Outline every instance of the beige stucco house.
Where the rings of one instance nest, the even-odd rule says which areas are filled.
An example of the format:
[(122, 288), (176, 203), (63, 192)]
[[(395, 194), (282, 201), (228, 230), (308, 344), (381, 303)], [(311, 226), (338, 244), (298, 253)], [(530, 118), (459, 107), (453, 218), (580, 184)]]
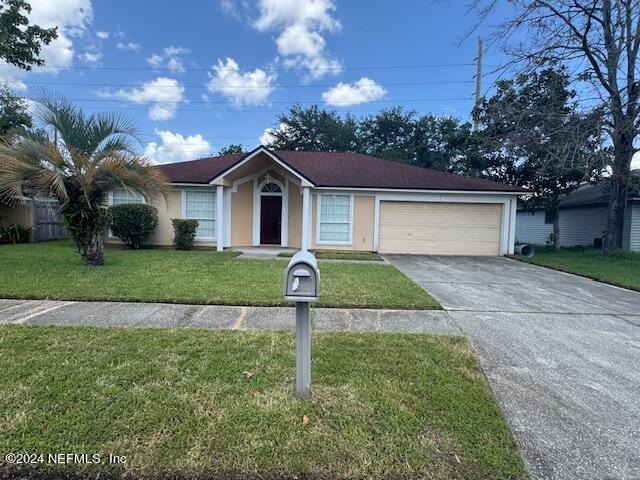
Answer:
[[(274, 151), (262, 146), (246, 154), (234, 154), (159, 166), (173, 184), (167, 200), (159, 199), (152, 202), (158, 208), (159, 224), (149, 243), (160, 246), (170, 246), (173, 239), (172, 218), (192, 218), (200, 221), (195, 245), (222, 248), (263, 245), (315, 249), (375, 251), (383, 253), (458, 255), (502, 255), (513, 252), (517, 196), (524, 191), (520, 188), (481, 179), (421, 168), (365, 155), (342, 152), (316, 152)], [(140, 194), (124, 191), (113, 191), (109, 198), (110, 204), (145, 201)]]

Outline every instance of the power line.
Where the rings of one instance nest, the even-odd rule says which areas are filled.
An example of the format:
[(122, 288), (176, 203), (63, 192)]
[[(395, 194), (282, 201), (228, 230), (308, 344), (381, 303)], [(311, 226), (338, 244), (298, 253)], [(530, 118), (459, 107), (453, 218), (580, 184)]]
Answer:
[[(163, 101), (142, 101), (127, 99), (99, 99), (68, 99), (74, 102), (95, 102), (126, 103), (158, 105), (198, 104), (233, 104), (233, 102), (228, 100), (215, 100), (201, 101), (197, 100)], [(366, 103), (400, 103), (411, 102), (452, 101), (469, 100), (471, 97), (442, 97), (438, 98), (406, 99), (392, 99), (370, 100)], [(326, 106), (351, 106), (352, 102), (334, 102), (330, 103), (326, 102), (290, 100), (285, 100), (281, 101), (269, 101), (263, 103), (274, 104), (320, 104)], [(37, 101), (35, 98), (30, 100)]]
[[(153, 88), (212, 88), (210, 87), (249, 89), (272, 88), (330, 88), (335, 87), (335, 84), (274, 84), (252, 85), (233, 85), (204, 83), (206, 84), (190, 84), (168, 85), (154, 85)], [(139, 88), (145, 86), (141, 84), (133, 84), (94, 83), (72, 82), (37, 82), (24, 81), (23, 83), (29, 85), (38, 85), (77, 86), (106, 87), (134, 87)], [(475, 83), (473, 80), (456, 80), (454, 81), (441, 81), (407, 82), (376, 83), (376, 85), (383, 86), (399, 86), (432, 85), (463, 84)]]
[[(475, 63), (445, 63), (441, 64), (416, 64), (394, 65), (368, 66), (342, 67), (301, 67), (279, 68), (269, 68), (268, 71), (278, 71), (282, 72), (297, 71), (328, 71), (339, 72), (353, 70), (384, 70), (407, 69), (439, 68), (452, 67), (464, 67), (475, 66)], [(143, 71), (169, 71), (174, 72), (176, 68), (162, 67), (136, 67), (114, 66), (99, 66), (77, 65), (64, 66), (44, 65), (37, 68), (43, 68), (61, 70), (120, 70)], [(193, 72), (206, 72), (212, 70), (212, 66), (205, 68), (183, 68), (182, 71)]]

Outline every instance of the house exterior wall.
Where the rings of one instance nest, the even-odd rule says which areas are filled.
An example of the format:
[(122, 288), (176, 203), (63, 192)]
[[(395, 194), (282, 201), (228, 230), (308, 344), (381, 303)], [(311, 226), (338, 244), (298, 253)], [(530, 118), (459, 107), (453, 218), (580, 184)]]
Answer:
[[(587, 246), (593, 246), (595, 238), (601, 237), (606, 225), (606, 218), (607, 214), (606, 207), (593, 207), (589, 208), (578, 208), (564, 209), (560, 211), (560, 242), (562, 247)], [(553, 231), (553, 225), (544, 223), (545, 211), (537, 211), (533, 213), (525, 211), (518, 211), (516, 219), (516, 239), (518, 243), (545, 244), (548, 240), (550, 235)]]
[[(606, 227), (607, 217), (607, 209), (604, 205), (596, 207), (564, 209), (560, 211), (560, 230), (561, 246), (568, 247), (580, 245), (585, 246), (593, 246), (594, 239), (602, 236)], [(545, 244), (553, 230), (553, 225), (544, 223), (545, 214), (543, 210), (532, 213), (518, 210), (516, 221), (516, 241), (520, 243)], [(623, 235), (623, 248), (640, 252), (640, 205), (632, 204), (626, 207)]]
[(515, 233), (516, 243), (527, 243), (540, 245), (544, 245), (553, 231), (553, 224), (545, 224), (545, 211), (539, 211), (530, 212), (526, 211), (518, 211), (516, 218), (516, 231)]
[(374, 247), (373, 237), (374, 233), (374, 214), (375, 196), (371, 194), (353, 195), (352, 241), (350, 245), (340, 244), (333, 245), (316, 243), (317, 235), (318, 193), (313, 193), (311, 200), (311, 207), (312, 211), (311, 222), (311, 229), (310, 248), (317, 250), (343, 250), (372, 251)]
[(607, 211), (606, 207), (594, 207), (592, 208), (578, 208), (561, 210), (560, 215), (560, 233), (561, 245), (567, 247), (571, 247), (579, 245), (588, 246), (593, 246), (595, 238), (601, 238), (606, 227), (607, 215)]
[(14, 224), (18, 224), (26, 228), (32, 228), (34, 225), (34, 218), (32, 202), (28, 200), (23, 203), (19, 202), (12, 206), (0, 204), (0, 226), (6, 226)]
[(231, 192), (231, 246), (248, 246), (252, 245), (253, 235), (253, 182), (249, 181), (238, 185), (236, 192)]
[(301, 248), (302, 200), (302, 196), (300, 186), (290, 182), (289, 185), (288, 220), (288, 246), (294, 248)]
[(629, 210), (630, 210), (629, 235), (629, 250), (634, 251), (640, 251), (640, 204), (631, 204)]
[[(149, 238), (146, 243), (147, 245), (163, 247), (169, 247), (173, 245), (174, 233), (172, 219), (177, 218), (182, 218), (182, 190), (192, 188), (190, 187), (181, 188), (177, 187), (170, 191), (166, 198), (161, 196), (153, 199), (150, 204), (156, 208), (158, 212), (158, 224), (154, 232)], [(106, 230), (104, 238), (105, 243), (112, 245), (122, 245), (123, 243), (118, 239), (110, 236), (110, 233)], [(212, 247), (216, 245), (216, 242), (206, 241), (195, 241), (193, 246), (200, 247)]]

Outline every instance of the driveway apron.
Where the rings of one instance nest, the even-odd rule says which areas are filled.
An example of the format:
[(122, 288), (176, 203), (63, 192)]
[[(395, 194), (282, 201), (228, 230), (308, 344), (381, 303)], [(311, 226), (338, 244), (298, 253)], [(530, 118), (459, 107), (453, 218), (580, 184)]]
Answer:
[(453, 257), (388, 255), (387, 259), (430, 293), (444, 306), (453, 321), (472, 341), (491, 386), (513, 432), (526, 464), (533, 478), (550, 479), (640, 478), (640, 294), (576, 276), (504, 258), (490, 257)]

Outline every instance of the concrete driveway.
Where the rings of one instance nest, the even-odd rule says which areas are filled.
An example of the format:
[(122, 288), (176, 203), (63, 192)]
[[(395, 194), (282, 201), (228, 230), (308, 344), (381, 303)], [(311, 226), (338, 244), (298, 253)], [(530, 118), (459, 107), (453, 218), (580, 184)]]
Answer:
[(464, 334), (470, 337), (494, 392), (509, 423), (530, 472), (534, 478), (590, 479), (595, 478), (640, 478), (640, 294), (579, 277), (503, 258), (412, 256), (388, 255), (387, 259), (438, 299)]

